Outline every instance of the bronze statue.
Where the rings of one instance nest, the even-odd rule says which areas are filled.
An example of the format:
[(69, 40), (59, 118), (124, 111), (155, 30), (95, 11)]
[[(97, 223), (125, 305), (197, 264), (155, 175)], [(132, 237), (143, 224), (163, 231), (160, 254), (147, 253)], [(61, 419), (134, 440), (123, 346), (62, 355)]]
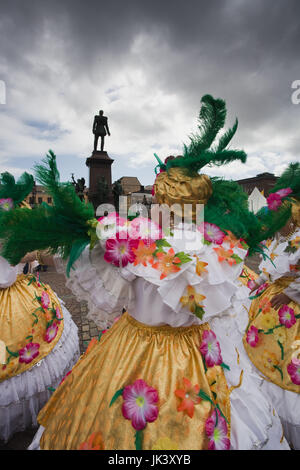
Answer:
[(95, 136), (94, 141), (94, 151), (97, 151), (97, 147), (99, 136), (101, 137), (101, 152), (103, 152), (104, 146), (104, 138), (107, 133), (110, 137), (110, 132), (108, 126), (107, 117), (103, 116), (103, 112), (101, 109), (99, 112), (99, 117), (97, 114), (94, 118), (93, 128), (93, 132)]
[(72, 183), (74, 186), (76, 194), (77, 194), (81, 201), (84, 201), (85, 179), (86, 178), (77, 179), (77, 183), (74, 178), (74, 174), (72, 172)]

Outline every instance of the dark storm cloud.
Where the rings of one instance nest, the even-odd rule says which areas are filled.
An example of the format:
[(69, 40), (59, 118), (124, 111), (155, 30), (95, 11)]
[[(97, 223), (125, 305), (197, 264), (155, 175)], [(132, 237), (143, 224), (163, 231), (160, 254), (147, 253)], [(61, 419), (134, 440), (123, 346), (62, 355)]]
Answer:
[[(122, 88), (113, 83), (115, 75), (127, 65), (140, 68), (153, 88), (158, 87), (163, 93), (180, 97), (181, 108), (177, 111), (193, 123), (198, 113), (200, 96), (207, 93), (224, 98), (228, 105), (228, 125), (232, 123), (236, 115), (240, 118), (240, 127), (234, 143), (257, 155), (261, 152), (287, 152), (286, 158), (297, 159), (300, 149), (298, 135), (300, 107), (291, 103), (291, 83), (300, 77), (299, 49), (300, 39), (300, 2), (296, 0), (263, 0), (157, 1), (132, 0), (128, 1), (55, 1), (28, 0), (2, 3), (0, 8), (1, 64), (5, 78), (13, 82), (14, 71), (18, 70), (34, 78), (36, 74), (51, 86), (66, 69), (74, 84), (81, 79), (95, 84), (103, 82), (107, 83), (106, 94), (109, 104), (117, 106)], [(125, 109), (112, 108), (111, 115), (117, 122), (126, 121), (128, 141), (136, 139), (136, 133), (155, 132), (155, 124), (162, 130), (167, 128), (168, 116), (163, 116), (158, 103), (155, 109), (145, 105), (140, 110), (141, 115), (137, 115), (138, 106), (130, 113), (130, 102)], [(78, 113), (88, 112), (84, 105), (84, 89), (80, 96), (69, 95), (66, 91), (65, 100), (73, 103)], [(57, 42), (57, 69), (47, 68), (47, 41), (50, 47)], [(140, 116), (155, 112), (159, 116), (155, 122)], [(45, 62), (42, 63), (40, 47), (42, 39)], [(262, 160), (266, 168), (272, 169), (272, 164)], [(182, 143), (170, 141), (170, 147)]]

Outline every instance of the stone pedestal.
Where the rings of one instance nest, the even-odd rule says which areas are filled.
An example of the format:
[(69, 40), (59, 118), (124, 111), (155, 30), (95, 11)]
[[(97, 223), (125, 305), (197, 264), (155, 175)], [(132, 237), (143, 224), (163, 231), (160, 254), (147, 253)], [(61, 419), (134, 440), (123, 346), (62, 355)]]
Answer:
[[(86, 164), (89, 168), (89, 191), (88, 193), (89, 201), (93, 203), (95, 210), (100, 204), (104, 203), (108, 203), (112, 204), (114, 203), (112, 191), (112, 185), (111, 166), (114, 160), (109, 157), (106, 151), (93, 151), (91, 157), (86, 159)], [(105, 200), (101, 200), (101, 196), (98, 189), (100, 177), (104, 177), (107, 183), (108, 187), (108, 194)]]

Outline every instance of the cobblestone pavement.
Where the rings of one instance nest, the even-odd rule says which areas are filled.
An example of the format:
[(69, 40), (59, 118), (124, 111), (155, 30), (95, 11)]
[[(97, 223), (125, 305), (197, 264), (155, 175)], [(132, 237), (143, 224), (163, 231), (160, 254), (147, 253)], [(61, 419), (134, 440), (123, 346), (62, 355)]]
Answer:
[[(85, 301), (78, 302), (72, 293), (65, 285), (65, 275), (56, 273), (52, 267), (46, 272), (41, 272), (40, 277), (41, 281), (49, 284), (51, 287), (64, 302), (66, 307), (71, 314), (74, 321), (78, 327), (78, 331), (80, 344), (80, 350), (81, 354), (85, 351), (88, 344), (91, 339), (98, 336), (100, 332), (96, 325), (93, 321), (87, 319), (87, 305)], [(29, 429), (23, 432), (17, 433), (5, 444), (0, 442), (0, 450), (26, 450), (30, 444), (37, 429)], [(258, 272), (259, 256), (255, 256), (247, 260), (247, 266), (257, 272)]]

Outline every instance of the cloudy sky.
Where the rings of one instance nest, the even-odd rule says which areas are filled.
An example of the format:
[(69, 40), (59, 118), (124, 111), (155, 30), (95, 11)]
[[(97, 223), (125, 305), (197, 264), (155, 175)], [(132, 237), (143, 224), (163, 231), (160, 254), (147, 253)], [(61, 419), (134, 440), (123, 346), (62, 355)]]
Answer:
[[(0, 8), (0, 121), (0, 171), (8, 170), (18, 175), (25, 170), (30, 171), (34, 162), (39, 161), (50, 147), (57, 154), (62, 180), (69, 180), (73, 171), (76, 178), (89, 176), (85, 161), (93, 149), (92, 125), (94, 116), (101, 108), (108, 117), (111, 136), (106, 138), (106, 149), (115, 162), (113, 166), (113, 181), (122, 176), (138, 176), (143, 185), (153, 184), (154, 151), (162, 158), (172, 154), (180, 154), (183, 142), (188, 142), (188, 135), (196, 129), (201, 96), (208, 93), (225, 99), (228, 108), (227, 125), (231, 127), (237, 115), (239, 127), (231, 148), (243, 148), (249, 156), (246, 164), (233, 163), (225, 167), (205, 169), (209, 175), (220, 175), (235, 179), (249, 177), (265, 171), (280, 174), (288, 162), (298, 160), (300, 155), (299, 125), (300, 121), (300, 104), (292, 104), (292, 83), (300, 78), (300, 0), (186, 0), (108, 0), (50, 0), (2, 0)], [(3, 104), (3, 83), (6, 90), (6, 104)]]

